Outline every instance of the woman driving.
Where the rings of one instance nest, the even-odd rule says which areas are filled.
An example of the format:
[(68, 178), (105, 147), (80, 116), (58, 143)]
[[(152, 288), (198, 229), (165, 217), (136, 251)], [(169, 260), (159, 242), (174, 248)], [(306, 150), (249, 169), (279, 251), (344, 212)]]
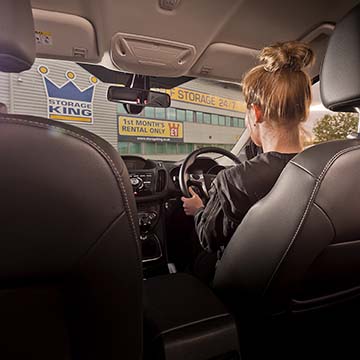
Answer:
[(242, 89), (247, 107), (246, 118), (246, 125), (249, 130), (252, 141), (263, 149), (263, 153), (239, 165), (221, 171), (213, 182), (209, 195), (209, 199), (205, 207), (199, 196), (190, 188), (191, 198), (182, 198), (185, 214), (194, 216), (196, 231), (202, 246), (207, 252), (216, 252), (226, 245), (249, 209), (269, 192), (274, 185), (280, 174), (286, 165), (295, 155), (303, 150), (301, 135), (301, 124), (307, 119), (312, 98), (311, 93), (311, 81), (304, 69), (313, 63), (314, 57), (312, 50), (305, 44), (298, 42), (285, 42), (266, 47), (262, 50), (259, 57), (261, 65), (256, 66), (245, 75), (242, 84)]

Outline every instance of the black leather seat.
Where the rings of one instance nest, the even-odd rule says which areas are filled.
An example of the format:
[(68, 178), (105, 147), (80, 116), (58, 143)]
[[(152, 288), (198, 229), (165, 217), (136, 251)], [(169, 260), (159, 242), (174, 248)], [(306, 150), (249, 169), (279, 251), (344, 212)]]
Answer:
[(0, 210), (0, 306), (1, 310), (0, 337), (1, 359), (28, 357), (35, 359), (140, 359), (142, 344), (142, 276), (135, 206), (126, 169), (121, 159), (111, 146), (96, 136), (68, 125), (35, 117), (0, 114), (0, 165), (1, 169), (0, 188), (1, 197)]
[[(0, 358), (5, 360), (12, 359), (105, 359), (140, 359), (142, 355), (142, 276), (135, 202), (125, 165), (113, 147), (95, 135), (69, 125), (41, 118), (22, 115), (0, 114), (0, 304)], [(35, 52), (31, 9), (28, 1), (2, 1), (1, 23), (7, 23), (0, 35), (0, 71), (21, 71), (31, 66)], [(29, 32), (31, 41), (27, 41)]]
[[(215, 276), (215, 287), (224, 291), (231, 291), (233, 297), (234, 292), (240, 297), (247, 297), (264, 305), (267, 311), (274, 313), (285, 311), (302, 311), (344, 301), (349, 298), (360, 295), (360, 160), (360, 139), (328, 142), (311, 147), (294, 158), (286, 167), (269, 195), (255, 205), (248, 213), (234, 235), (225, 252)], [(354, 111), (360, 104), (360, 81), (358, 75), (360, 64), (360, 6), (358, 6), (337, 25), (334, 33), (330, 40), (321, 75), (321, 88), (323, 101), (325, 105), (335, 111)]]
[[(360, 140), (345, 140), (325, 143), (309, 148), (294, 158), (286, 167), (269, 195), (255, 205), (248, 213), (232, 238), (217, 269), (215, 277), (215, 287), (225, 293), (224, 298), (239, 299), (247, 299), (265, 307), (265, 312), (276, 313), (290, 311), (298, 312), (344, 302), (360, 295), (360, 185)], [(321, 73), (321, 93), (324, 104), (334, 111), (354, 111), (360, 104), (360, 81), (357, 75), (360, 67), (360, 5), (354, 9), (338, 24), (330, 40)]]
[(360, 295), (360, 224), (358, 216), (360, 212), (360, 140), (350, 140), (325, 143), (308, 149), (293, 159), (284, 170), (275, 186), (268, 196), (254, 206), (243, 220), (226, 250), (215, 276), (215, 288), (229, 291), (233, 301), (236, 294), (239, 299), (258, 300), (256, 304), (265, 306), (267, 312), (276, 313), (287, 311), (303, 311), (345, 300), (347, 296)]
[[(302, 350), (309, 340), (321, 347), (322, 357), (325, 349), (332, 355), (334, 344), (338, 344), (342, 351), (348, 350), (351, 335), (349, 319), (353, 319), (356, 326), (359, 320), (360, 270), (360, 139), (329, 142), (312, 147), (295, 157), (286, 167), (271, 192), (250, 210), (238, 228), (226, 249), (215, 275), (214, 286), (225, 302), (238, 315), (239, 327), (243, 329), (239, 342), (246, 337), (247, 328), (243, 319), (247, 317), (254, 331), (249, 337), (263, 345), (259, 335), (264, 319), (291, 319), (290, 323), (280, 323), (280, 334), (274, 330), (276, 322), (272, 321), (263, 333), (263, 338), (271, 339), (268, 344), (277, 344), (276, 354), (290, 341), (297, 340), (296, 351)], [(355, 111), (360, 105), (360, 6), (358, 6), (337, 25), (329, 43), (320, 78), (323, 104), (334, 111)], [(334, 322), (336, 313), (343, 314), (338, 317), (343, 323)], [(304, 337), (306, 333), (312, 334), (305, 341)], [(322, 346), (322, 341), (326, 341), (326, 347)], [(260, 318), (259, 322), (255, 322), (255, 317)], [(293, 319), (303, 319), (296, 323)], [(310, 350), (304, 356), (308, 358)]]

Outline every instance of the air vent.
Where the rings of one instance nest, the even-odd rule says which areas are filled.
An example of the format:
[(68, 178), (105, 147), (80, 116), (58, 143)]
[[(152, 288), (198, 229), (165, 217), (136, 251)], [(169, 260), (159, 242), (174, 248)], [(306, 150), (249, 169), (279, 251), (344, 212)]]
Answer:
[(156, 187), (156, 192), (163, 192), (165, 190), (166, 184), (166, 175), (167, 175), (165, 170), (159, 170), (158, 173), (158, 177)]

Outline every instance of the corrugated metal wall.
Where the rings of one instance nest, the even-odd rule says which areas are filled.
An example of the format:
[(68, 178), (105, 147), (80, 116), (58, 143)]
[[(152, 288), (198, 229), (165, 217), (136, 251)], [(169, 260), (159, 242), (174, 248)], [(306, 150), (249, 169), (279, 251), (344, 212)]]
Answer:
[(10, 82), (10, 74), (0, 72), (0, 102), (4, 103), (9, 109), (10, 107), (10, 90), (9, 86)]
[[(82, 89), (86, 88), (91, 84), (89, 81), (90, 74), (75, 63), (64, 61), (58, 61), (41, 59), (37, 59), (34, 65), (30, 70), (20, 74), (15, 74), (11, 76), (11, 80), (13, 95), (13, 112), (17, 114), (26, 114), (38, 116), (47, 117), (47, 99), (42, 77), (37, 70), (39, 65), (46, 65), (49, 70), (49, 78), (59, 86), (63, 85), (67, 80), (65, 76), (67, 71), (73, 71), (76, 75), (75, 83)], [(106, 100), (108, 85), (98, 81), (95, 90), (93, 105), (93, 124), (87, 124), (75, 122), (70, 123), (92, 132), (100, 136), (117, 148), (117, 129), (116, 104)], [(3, 86), (0, 86), (0, 99), (3, 90)], [(0, 73), (0, 82), (3, 75)]]

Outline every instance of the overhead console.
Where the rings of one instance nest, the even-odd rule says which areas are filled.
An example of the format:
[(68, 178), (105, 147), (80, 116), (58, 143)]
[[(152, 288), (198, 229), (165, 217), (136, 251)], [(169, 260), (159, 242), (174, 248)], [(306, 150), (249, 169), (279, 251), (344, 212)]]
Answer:
[(100, 60), (97, 44), (96, 34), (93, 26), (89, 21), (82, 17), (74, 15), (51, 11), (37, 9), (33, 9), (34, 22), (35, 26), (36, 49), (36, 53), (38, 57), (54, 58), (72, 61), (77, 61), (96, 62)]
[(144, 36), (131, 34), (118, 33), (113, 36), (111, 43), (111, 58), (114, 66), (121, 70), (144, 75), (181, 77), (189, 71), (195, 60), (196, 50), (194, 46), (187, 44)]

